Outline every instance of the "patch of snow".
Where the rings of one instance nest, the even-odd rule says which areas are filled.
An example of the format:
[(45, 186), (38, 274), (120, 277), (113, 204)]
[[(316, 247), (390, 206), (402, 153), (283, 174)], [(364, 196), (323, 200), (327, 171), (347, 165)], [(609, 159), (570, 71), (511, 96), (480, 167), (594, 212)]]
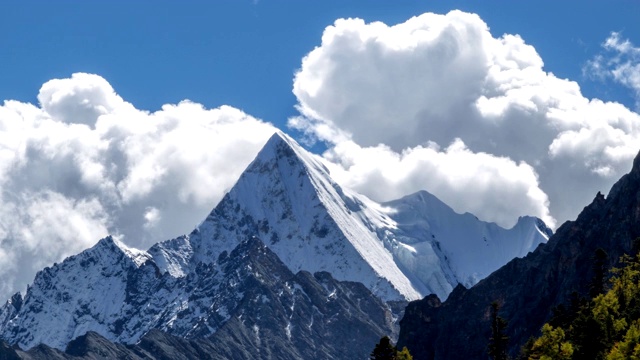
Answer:
[(291, 340), (292, 336), (291, 332), (292, 326), (291, 322), (288, 322), (286, 327), (285, 328), (285, 333), (288, 339)]

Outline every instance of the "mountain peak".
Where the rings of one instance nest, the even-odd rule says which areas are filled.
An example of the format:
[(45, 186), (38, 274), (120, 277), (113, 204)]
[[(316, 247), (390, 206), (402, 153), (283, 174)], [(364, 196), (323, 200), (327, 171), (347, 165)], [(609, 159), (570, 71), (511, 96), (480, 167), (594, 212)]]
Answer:
[[(484, 223), (471, 214), (459, 214), (425, 190), (396, 201), (378, 204), (335, 183), (321, 159), (305, 150), (286, 134), (275, 132), (230, 190), (202, 224), (188, 237), (156, 246), (150, 251), (160, 269), (178, 275), (190, 272), (185, 268), (198, 263), (215, 263), (224, 251), (228, 253), (238, 245), (239, 239), (257, 237), (279, 256), (292, 271), (330, 271), (337, 279), (362, 282), (384, 300), (416, 299), (433, 292), (444, 299), (458, 282), (470, 286), (515, 256), (523, 256), (548, 239), (548, 232), (540, 231), (532, 221), (513, 230), (503, 229), (492, 223)], [(469, 246), (478, 251), (468, 251)]]
[(144, 251), (128, 247), (123, 243), (110, 235), (100, 240), (92, 247), (86, 251), (96, 255), (117, 254), (123, 254), (134, 262), (138, 266), (142, 265), (142, 264), (152, 257)]
[(224, 251), (230, 252), (238, 243), (238, 239), (258, 237), (286, 263), (294, 273), (303, 270), (311, 272), (330, 271), (336, 279), (362, 282), (382, 298), (397, 300), (421, 298), (421, 294), (393, 260), (393, 256), (378, 237), (374, 226), (364, 213), (364, 204), (372, 201), (342, 189), (331, 178), (328, 170), (316, 156), (307, 152), (291, 138), (277, 131), (267, 142), (233, 187), (198, 229), (191, 236), (191, 242), (196, 262), (212, 263)]
[[(374, 308), (386, 301), (402, 301), (421, 298), (433, 292), (444, 299), (458, 284), (470, 286), (513, 257), (525, 255), (532, 246), (546, 240), (533, 225), (509, 231), (479, 220), (470, 214), (458, 214), (427, 191), (385, 205), (377, 203), (334, 182), (319, 156), (309, 153), (284, 133), (275, 132), (230, 191), (192, 233), (154, 245), (148, 252), (129, 248), (112, 236), (102, 239), (93, 247), (39, 273), (20, 307), (19, 300), (0, 308), (0, 336), (26, 348), (42, 342), (62, 350), (69, 340), (91, 330), (121, 342), (135, 343), (152, 327), (185, 337), (204, 337), (246, 322), (249, 309), (263, 316), (263, 310), (284, 301), (287, 311), (297, 312), (303, 300), (279, 295), (299, 290), (285, 279), (298, 276), (320, 297), (303, 313), (312, 315), (297, 323), (288, 315), (278, 327), (282, 339), (288, 339), (300, 329), (308, 329), (318, 334), (319, 312), (335, 307), (337, 282), (349, 282), (348, 293), (373, 293), (376, 297)], [(274, 328), (257, 317), (249, 330), (260, 346), (260, 328)], [(386, 322), (386, 309), (378, 318)], [(313, 285), (312, 276), (322, 283)]]
[(290, 147), (297, 146), (292, 144), (293, 140), (289, 136), (278, 130), (277, 132), (276, 130), (262, 148), (267, 148), (281, 146), (285, 146), (285, 145)]
[(110, 249), (121, 248), (116, 244), (116, 240), (110, 235), (107, 236), (99, 240), (94, 247), (95, 248), (99, 248)]
[[(299, 146), (291, 138), (280, 132), (275, 132), (263, 147), (256, 157), (255, 162), (265, 161), (273, 159), (280, 160), (286, 160), (293, 161), (294, 159), (301, 160), (298, 151), (296, 151)], [(251, 164), (247, 169), (247, 170), (251, 169)]]
[(640, 152), (639, 152), (634, 159), (631, 171), (631, 173), (640, 173)]
[(312, 172), (316, 175), (327, 177), (329, 176), (329, 171), (323, 164), (310, 153), (305, 150), (293, 139), (280, 131), (276, 131), (265, 144), (251, 164), (250, 164), (245, 172), (250, 172), (254, 170), (256, 166), (251, 165), (262, 164), (271, 161), (286, 161), (291, 166), (297, 164), (306, 168), (307, 173)]

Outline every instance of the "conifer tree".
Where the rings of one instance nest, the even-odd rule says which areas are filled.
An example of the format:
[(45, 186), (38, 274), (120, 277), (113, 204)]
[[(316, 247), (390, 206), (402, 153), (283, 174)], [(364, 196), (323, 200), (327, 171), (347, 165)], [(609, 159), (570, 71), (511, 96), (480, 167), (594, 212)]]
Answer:
[(593, 273), (593, 277), (590, 285), (589, 294), (591, 298), (594, 298), (605, 291), (605, 285), (606, 275), (608, 271), (608, 255), (602, 248), (598, 248), (595, 252), (592, 258), (593, 263), (592, 265)]
[(370, 355), (370, 360), (414, 360), (408, 349), (404, 346), (402, 350), (399, 350), (392, 344), (390, 339), (388, 336), (384, 336), (376, 346)]
[[(601, 292), (590, 300), (574, 300), (569, 308), (559, 307), (551, 321), (543, 326), (541, 336), (523, 347), (521, 357), (527, 359), (586, 359), (605, 360), (640, 359), (640, 255), (633, 256), (623, 255), (619, 261), (624, 267), (613, 269), (609, 290)], [(597, 251), (593, 258), (594, 279), (590, 291), (595, 295), (603, 277), (601, 269), (606, 266), (606, 252)]]
[(398, 352), (396, 348), (391, 342), (390, 338), (388, 336), (384, 336), (380, 341), (375, 347), (370, 356), (370, 360), (396, 360)]
[(560, 328), (554, 328), (548, 324), (544, 324), (541, 337), (535, 340), (530, 350), (529, 349), (528, 359), (537, 360), (571, 360), (574, 352), (572, 344), (565, 340), (565, 332)]
[(408, 349), (406, 348), (408, 347), (403, 347), (403, 349), (402, 350), (397, 352), (397, 355), (396, 360), (413, 360), (413, 358)]
[(508, 358), (507, 354), (508, 340), (509, 339), (505, 332), (507, 325), (507, 321), (498, 315), (498, 313), (500, 306), (496, 301), (491, 304), (491, 326), (492, 334), (489, 342), (488, 351), (489, 356), (494, 360), (507, 360)]

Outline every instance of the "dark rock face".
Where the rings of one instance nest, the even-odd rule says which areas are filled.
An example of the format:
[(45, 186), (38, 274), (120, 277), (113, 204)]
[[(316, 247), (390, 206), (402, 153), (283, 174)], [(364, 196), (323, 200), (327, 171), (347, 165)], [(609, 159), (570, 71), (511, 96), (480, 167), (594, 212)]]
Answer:
[[(94, 332), (90, 332), (71, 341), (64, 352), (44, 345), (37, 346), (26, 352), (6, 346), (0, 347), (0, 359), (224, 359), (341, 359), (366, 358), (381, 336), (393, 333), (393, 320), (390, 308), (360, 283), (337, 281), (327, 272), (313, 274), (303, 271), (293, 274), (268, 247), (255, 237), (241, 243), (216, 266), (202, 266), (191, 280), (196, 290), (191, 293), (189, 301), (193, 302), (199, 299), (212, 299), (210, 292), (216, 290), (218, 298), (229, 299), (223, 304), (214, 303), (219, 312), (223, 307), (225, 312), (218, 317), (201, 317), (201, 321), (193, 326), (192, 338), (186, 339), (154, 329), (147, 333), (137, 345), (126, 345), (114, 343)], [(209, 327), (219, 328), (213, 335), (197, 337), (198, 331)], [(193, 317), (192, 314), (182, 313), (177, 316)], [(202, 330), (202, 334), (211, 334)]]
[(12, 348), (5, 342), (0, 340), (0, 360), (17, 360), (21, 359), (16, 352), (16, 350)]
[(208, 340), (208, 344), (214, 349), (219, 358), (242, 359), (273, 358), (284, 359), (306, 359), (365, 358), (381, 336), (392, 331), (392, 318), (390, 309), (363, 285), (359, 283), (337, 281), (327, 272), (313, 274), (303, 271), (294, 274), (261, 242), (255, 238), (242, 244), (228, 256), (238, 260), (228, 262), (224, 271), (230, 275), (240, 273), (233, 294), (243, 294), (235, 308), (229, 309), (230, 317)]
[(37, 346), (27, 351), (23, 351), (15, 348), (0, 347), (0, 359), (46, 360), (88, 359), (127, 359), (131, 360), (150, 359), (158, 359), (138, 346), (129, 346), (113, 343), (93, 331), (88, 333), (72, 341), (64, 352), (44, 345)]
[(592, 276), (591, 259), (597, 247), (603, 249), (609, 254), (609, 265), (615, 265), (622, 254), (630, 251), (634, 239), (640, 236), (640, 153), (635, 159), (632, 171), (620, 179), (612, 188), (607, 198), (598, 193), (592, 203), (585, 208), (575, 221), (564, 223), (546, 245), (542, 245), (526, 257), (513, 260), (468, 290), (457, 287), (443, 304), (434, 296), (410, 303), (401, 322), (401, 328), (398, 346), (408, 346), (415, 359), (476, 359), (487, 358), (486, 349), (490, 335), (489, 310), (491, 302), (496, 301), (501, 305), (500, 315), (510, 322), (507, 331), (510, 341), (510, 353), (516, 354), (529, 337), (538, 334), (541, 327), (549, 318), (553, 307), (568, 302), (572, 291), (586, 296)]

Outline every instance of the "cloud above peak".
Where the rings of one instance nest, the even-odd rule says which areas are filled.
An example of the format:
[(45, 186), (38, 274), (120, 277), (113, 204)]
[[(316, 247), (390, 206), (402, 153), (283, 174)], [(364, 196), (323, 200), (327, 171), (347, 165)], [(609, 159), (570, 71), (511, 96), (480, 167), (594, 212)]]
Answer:
[[(342, 180), (374, 198), (426, 189), (461, 211), (470, 211), (485, 220), (495, 221), (504, 226), (513, 225), (519, 215), (536, 215), (552, 223), (573, 218), (598, 190), (606, 192), (615, 180), (629, 170), (633, 158), (640, 148), (640, 115), (620, 104), (585, 98), (576, 82), (559, 78), (543, 70), (544, 62), (533, 46), (517, 35), (507, 34), (494, 38), (486, 24), (475, 14), (453, 11), (443, 15), (427, 13), (392, 26), (378, 22), (367, 23), (359, 19), (341, 19), (325, 29), (321, 44), (305, 56), (295, 77), (293, 90), (302, 116), (289, 119), (290, 126), (328, 143), (329, 149), (325, 156), (342, 167)], [(628, 55), (634, 51), (628, 42), (610, 38), (606, 45)], [(421, 164), (388, 174), (388, 165)], [(628, 82), (633, 83), (633, 76), (617, 71)], [(378, 178), (365, 180), (365, 173)], [(569, 192), (566, 184), (575, 184)]]
[(549, 200), (546, 194), (540, 189), (537, 176), (533, 168), (524, 162), (517, 163), (507, 157), (499, 157), (485, 153), (475, 153), (469, 150), (462, 140), (457, 139), (444, 149), (440, 149), (437, 145), (417, 146), (398, 153), (386, 146), (362, 147), (351, 141), (339, 142), (324, 154), (333, 177), (341, 184), (365, 194), (374, 199), (381, 202), (393, 200), (426, 188), (459, 213), (468, 212), (482, 216), (484, 221), (492, 221), (507, 227), (513, 226), (520, 215), (533, 214), (541, 218), (550, 226), (555, 226), (555, 220), (550, 214), (548, 208)]

